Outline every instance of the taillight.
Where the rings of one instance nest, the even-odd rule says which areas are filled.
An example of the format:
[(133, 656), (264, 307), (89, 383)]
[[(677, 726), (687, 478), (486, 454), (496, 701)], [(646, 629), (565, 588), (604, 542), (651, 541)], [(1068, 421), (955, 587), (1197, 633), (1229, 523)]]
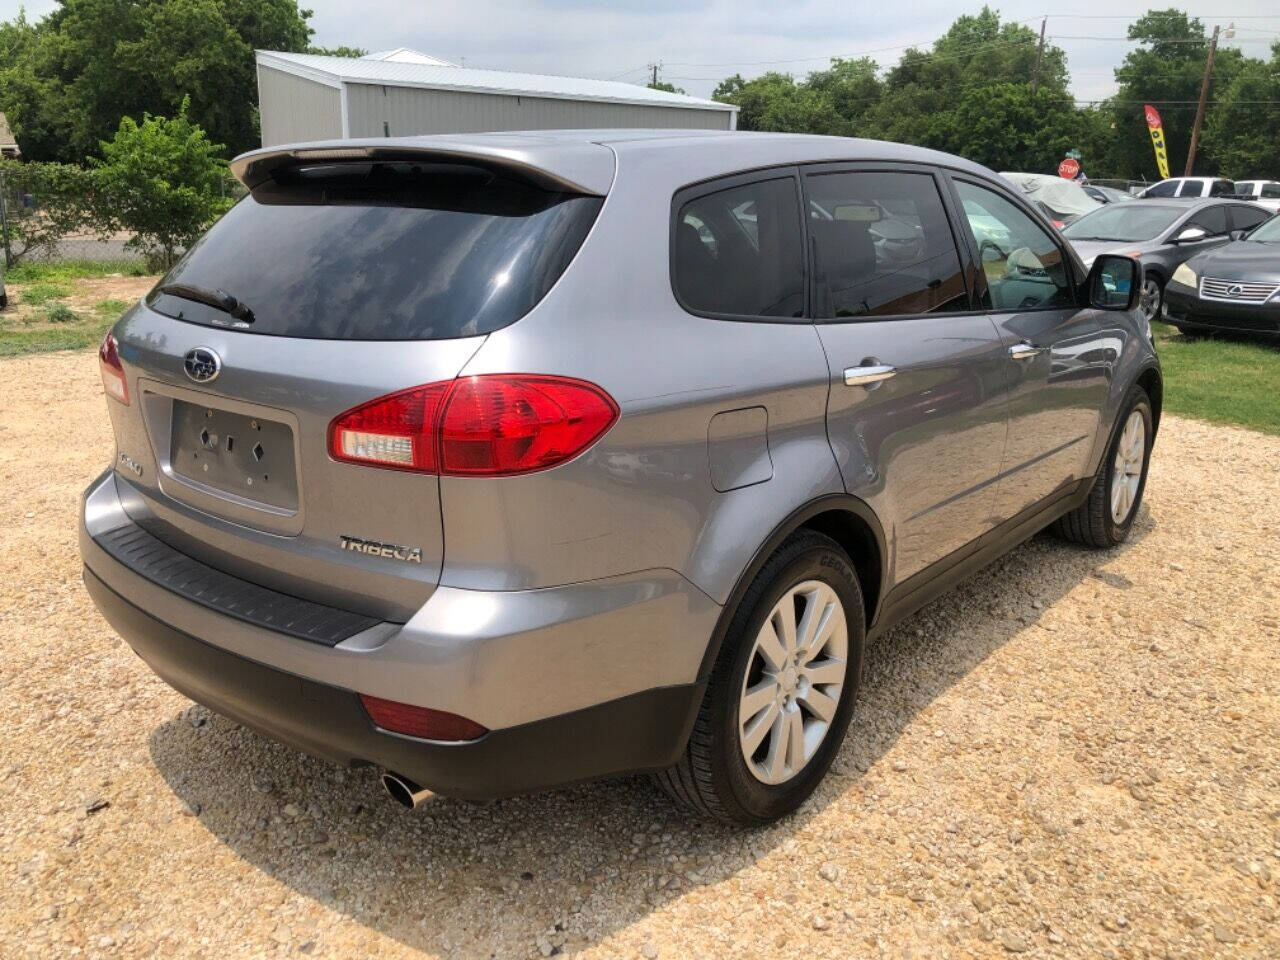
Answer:
[(595, 384), (573, 378), (527, 374), (486, 374), (422, 386), (376, 399), (337, 417), (329, 428), (329, 452), (336, 460), (450, 475), (481, 476), (507, 476), (547, 469), (578, 456), (615, 423), (620, 411), (611, 397)]
[(467, 741), (477, 739), (488, 732), (487, 728), (467, 718), (451, 713), (361, 694), (360, 698), (365, 709), (375, 724), (384, 730), (424, 739), (443, 741)]
[(126, 378), (118, 353), (118, 345), (113, 333), (107, 332), (100, 346), (99, 355), (100, 372), (106, 394), (125, 405), (130, 403)]

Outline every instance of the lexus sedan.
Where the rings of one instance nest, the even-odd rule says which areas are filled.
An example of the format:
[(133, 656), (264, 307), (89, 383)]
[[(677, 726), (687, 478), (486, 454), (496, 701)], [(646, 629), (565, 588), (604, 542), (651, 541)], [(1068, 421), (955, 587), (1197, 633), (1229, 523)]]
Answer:
[(1250, 202), (1224, 198), (1198, 200), (1136, 200), (1121, 204), (1109, 204), (1065, 227), (1063, 234), (1088, 266), (1100, 253), (1119, 253), (1140, 259), (1145, 272), (1139, 310), (1150, 323), (1161, 315), (1166, 286), (1177, 267), (1197, 254), (1241, 236), (1271, 216), (1268, 211)]
[(1166, 319), (1184, 332), (1232, 331), (1280, 338), (1280, 217), (1274, 217), (1244, 237), (1193, 257), (1175, 270), (1166, 289)]
[[(377, 766), (392, 797), (414, 807), (433, 792), (482, 799), (632, 772), (651, 772), (677, 801), (707, 818), (752, 825), (785, 816), (812, 794), (841, 748), (857, 696), (866, 644), (962, 578), (1047, 526), (1085, 547), (1113, 548), (1127, 540), (1138, 514), (1163, 402), (1160, 365), (1136, 306), (1141, 266), (1128, 256), (1098, 256), (1090, 270), (1015, 188), (985, 168), (954, 156), (888, 142), (736, 132), (604, 130), (353, 140), (274, 147), (239, 156), (231, 167), (249, 191), (102, 340), (99, 366), (117, 447), (84, 496), (80, 538), (86, 587), (108, 622), (175, 689), (261, 733), (338, 763)], [(919, 229), (919, 241), (888, 249), (872, 229), (888, 214)]]

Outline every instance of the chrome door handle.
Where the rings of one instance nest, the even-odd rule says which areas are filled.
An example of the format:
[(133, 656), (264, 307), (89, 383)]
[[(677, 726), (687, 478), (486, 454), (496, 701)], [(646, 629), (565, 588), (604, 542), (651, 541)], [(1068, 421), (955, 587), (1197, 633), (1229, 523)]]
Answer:
[(844, 372), (844, 381), (847, 386), (868, 386), (892, 378), (896, 373), (895, 367), (888, 365), (869, 365), (846, 368)]
[(1024, 341), (1012, 345), (1008, 349), (1009, 356), (1015, 360), (1023, 361), (1031, 359), (1043, 352), (1044, 348), (1038, 347), (1028, 342)]

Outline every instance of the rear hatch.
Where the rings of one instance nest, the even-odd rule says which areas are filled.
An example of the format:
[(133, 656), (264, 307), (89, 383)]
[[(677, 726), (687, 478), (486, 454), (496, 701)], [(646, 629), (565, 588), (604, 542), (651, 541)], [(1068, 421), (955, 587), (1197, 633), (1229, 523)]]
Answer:
[(335, 417), (378, 396), (456, 377), (490, 331), (515, 321), (533, 307), (568, 266), (599, 211), (602, 199), (542, 183), (490, 163), (431, 158), (325, 160), (302, 156), (277, 164), (113, 330), (129, 390), (128, 405), (108, 398), (118, 445), (117, 483), (130, 516), (159, 539), (217, 569), (283, 592), (385, 619), (404, 620), (426, 601), (439, 579), (444, 549), (437, 477), (432, 474), (341, 462), (330, 456), (328, 433)]

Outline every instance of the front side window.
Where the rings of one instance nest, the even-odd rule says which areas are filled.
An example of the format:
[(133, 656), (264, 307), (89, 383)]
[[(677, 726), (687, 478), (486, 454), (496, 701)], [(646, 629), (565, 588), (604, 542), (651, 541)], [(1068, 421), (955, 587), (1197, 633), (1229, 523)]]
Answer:
[(807, 177), (809, 228), (815, 250), (819, 291), (818, 315), (830, 318), (851, 318), (968, 310), (970, 305), (957, 250), (934, 178), (926, 173), (868, 172), (818, 173)]
[(1146, 190), (1144, 194), (1145, 197), (1174, 197), (1179, 184), (1178, 181), (1168, 180), (1156, 184)]
[(1261, 189), (1260, 196), (1266, 198), (1280, 198), (1280, 183), (1270, 182), (1263, 184)]
[(1233, 196), (1235, 192), (1234, 182), (1227, 180), (1216, 180), (1212, 182), (1210, 190), (1210, 196)]
[(804, 261), (796, 183), (791, 176), (749, 183), (696, 197), (678, 208), (673, 240), (672, 271), (674, 288), (682, 305), (694, 313), (756, 317), (802, 317), (804, 306)]
[(1180, 197), (1201, 197), (1203, 194), (1203, 186), (1201, 182), (1197, 180), (1184, 180), (1179, 187), (1176, 195)]
[(1204, 230), (1209, 237), (1225, 236), (1228, 231), (1226, 206), (1219, 204), (1200, 211), (1187, 222), (1186, 227), (1197, 227)]
[(959, 180), (956, 186), (982, 267), (987, 289), (983, 297), (983, 306), (1000, 311), (1022, 310), (1070, 306), (1074, 303), (1069, 267), (1060, 248), (1038, 224), (1011, 201), (992, 190)]

